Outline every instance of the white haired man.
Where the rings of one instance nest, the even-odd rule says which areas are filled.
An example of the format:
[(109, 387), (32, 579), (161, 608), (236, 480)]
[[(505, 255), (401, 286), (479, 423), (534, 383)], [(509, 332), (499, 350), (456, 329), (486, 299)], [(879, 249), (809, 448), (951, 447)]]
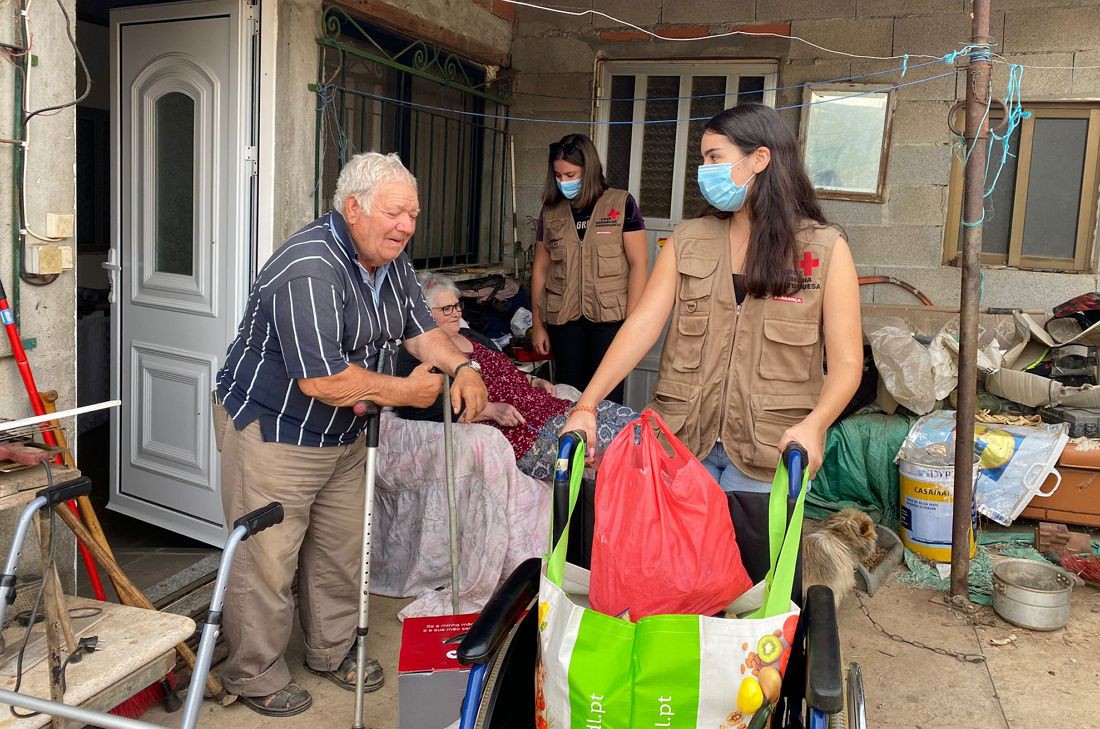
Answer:
[[(241, 543), (224, 605), (224, 630), (230, 653), (222, 673), (226, 688), (256, 712), (271, 716), (291, 716), (310, 708), (311, 695), (293, 681), (284, 656), (293, 622), (292, 579), (298, 568), (299, 615), (305, 638), (305, 668), (353, 691), (356, 668), (353, 642), (356, 623), (365, 456), (364, 419), (355, 415), (351, 406), (363, 399), (385, 406), (427, 406), (435, 401), (442, 387), (442, 377), (429, 371), (432, 366), (454, 377), (452, 406), (468, 423), (483, 410), (488, 396), (478, 370), (435, 325), (404, 249), (414, 232), (419, 206), (415, 180), (396, 156), (367, 153), (354, 156), (341, 171), (330, 212), (288, 238), (257, 275), (237, 336), (230, 344), (217, 382), (216, 432), (221, 433), (222, 500), (227, 523), (273, 500), (284, 504), (284, 523)], [(377, 373), (390, 343), (400, 340), (426, 364), (402, 379)], [(367, 690), (375, 690), (384, 682), (381, 666), (373, 659), (367, 667)]]

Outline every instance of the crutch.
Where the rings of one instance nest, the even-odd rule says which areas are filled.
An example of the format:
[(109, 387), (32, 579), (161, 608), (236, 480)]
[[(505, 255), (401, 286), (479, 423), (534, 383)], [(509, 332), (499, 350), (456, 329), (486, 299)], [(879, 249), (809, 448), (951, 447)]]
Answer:
[(449, 514), (451, 581), (452, 592), (451, 599), (453, 615), (458, 615), (460, 610), (459, 604), (460, 554), (455, 477), (453, 438), (453, 415), (451, 405), (451, 378), (445, 375), (443, 389), (444, 433), (446, 468), (446, 480)]
[(364, 729), (364, 690), (366, 675), (368, 621), (372, 515), (377, 471), (377, 453), (379, 442), (379, 430), (381, 409), (376, 404), (365, 401), (357, 401), (352, 408), (357, 417), (367, 417), (366, 434), (366, 446), (365, 489), (363, 505), (361, 563), (362, 567), (360, 587), (358, 620), (356, 631), (356, 653), (357, 661), (353, 729)]

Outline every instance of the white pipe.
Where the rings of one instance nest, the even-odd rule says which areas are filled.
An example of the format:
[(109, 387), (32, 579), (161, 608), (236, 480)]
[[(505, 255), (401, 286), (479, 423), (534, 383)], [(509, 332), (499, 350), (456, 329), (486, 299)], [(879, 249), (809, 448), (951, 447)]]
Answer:
[(84, 406), (73, 409), (46, 414), (13, 421), (0, 421), (0, 432), (46, 423), (50, 421), (120, 406), (122, 400), (111, 400), (92, 405)]

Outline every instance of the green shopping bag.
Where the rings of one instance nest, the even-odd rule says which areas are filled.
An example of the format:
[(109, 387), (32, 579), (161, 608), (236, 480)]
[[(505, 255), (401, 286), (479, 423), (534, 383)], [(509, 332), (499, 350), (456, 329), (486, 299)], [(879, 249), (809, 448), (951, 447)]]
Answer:
[[(799, 610), (790, 600), (799, 543), (808, 477), (807, 473), (789, 525), (787, 521), (787, 470), (781, 463), (773, 482), (769, 515), (771, 564), (761, 604), (744, 620), (690, 615), (662, 615), (646, 617), (635, 624), (595, 612), (586, 606), (587, 572), (565, 565), (568, 523), (548, 556), (540, 587), (539, 606), (540, 659), (536, 674), (536, 726), (540, 729), (649, 729), (657, 726), (684, 729), (746, 729), (754, 713), (776, 699), (792, 648)], [(573, 455), (570, 485), (570, 515), (578, 497), (583, 469), (583, 445)]]

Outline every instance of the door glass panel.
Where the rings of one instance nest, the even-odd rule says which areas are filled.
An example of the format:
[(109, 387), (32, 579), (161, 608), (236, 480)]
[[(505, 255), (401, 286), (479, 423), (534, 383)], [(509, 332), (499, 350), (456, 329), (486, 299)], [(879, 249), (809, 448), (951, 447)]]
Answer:
[(751, 103), (764, 103), (765, 76), (741, 76), (738, 80), (738, 104)]
[(609, 121), (615, 122), (608, 127), (607, 157), (606, 162), (606, 176), (609, 184), (613, 187), (628, 190), (631, 155), (632, 125), (620, 122), (633, 122), (633, 114), (636, 76), (631, 75), (612, 75)]
[(194, 276), (194, 222), (195, 104), (191, 96), (178, 92), (169, 92), (160, 97), (155, 104), (155, 149), (156, 203), (155, 207), (156, 255), (156, 272)]
[(1088, 119), (1037, 118), (1035, 122), (1022, 247), (1022, 255), (1067, 259), (1073, 259), (1075, 255), (1088, 126)]
[[(670, 218), (677, 123), (650, 123), (645, 126), (639, 203), (644, 216), (665, 219)], [(647, 81), (646, 98), (659, 100), (646, 102), (645, 118), (647, 122), (675, 120), (677, 116), (680, 76), (649, 76)]]
[(700, 146), (705, 120), (723, 111), (725, 104), (726, 76), (697, 76), (692, 78), (690, 116), (694, 121), (689, 123), (688, 141), (685, 157), (685, 180), (682, 217), (687, 218), (694, 217), (701, 213), (705, 204), (698, 187), (697, 178), (697, 169), (701, 159)]

